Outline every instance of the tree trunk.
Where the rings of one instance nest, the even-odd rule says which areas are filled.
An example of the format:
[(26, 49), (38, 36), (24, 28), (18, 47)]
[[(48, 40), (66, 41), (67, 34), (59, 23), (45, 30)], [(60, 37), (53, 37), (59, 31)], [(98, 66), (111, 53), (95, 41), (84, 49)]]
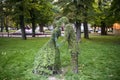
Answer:
[(88, 26), (87, 21), (85, 21), (83, 22), (84, 28), (84, 38), (89, 39)]
[(0, 2), (0, 6), (1, 4), (0, 9), (0, 20), (1, 18), (0, 22), (1, 20), (0, 24), (1, 22), (0, 28), (1, 28), (0, 32), (3, 32), (4, 26), (4, 22), (3, 9), (3, 4), (1, 0)]
[(25, 40), (27, 39), (25, 31), (24, 16), (24, 7), (21, 3), (21, 6), (19, 6), (19, 9), (21, 12), (20, 16), (19, 14), (20, 26), (22, 34), (22, 39)]
[(101, 35), (107, 35), (106, 25), (105, 22), (102, 21), (101, 24)]
[(39, 24), (40, 28), (40, 32), (44, 32), (43, 25), (44, 24)]
[(8, 22), (9, 24), (8, 19), (9, 21), (8, 16), (6, 16), (5, 21), (5, 29), (8, 34), (8, 38), (9, 37), (9, 33), (8, 24)]
[(32, 37), (35, 37), (35, 28), (36, 28), (35, 24), (35, 20), (33, 20), (32, 23)]
[(80, 21), (76, 21), (75, 28), (76, 26), (76, 38), (77, 42), (80, 42), (81, 40), (81, 22)]
[(29, 11), (30, 13), (32, 25), (32, 37), (35, 37), (35, 30), (36, 26), (35, 21), (35, 16), (34, 9), (32, 9)]
[(0, 32), (3, 32), (4, 28), (4, 19), (5, 18), (1, 17), (1, 31)]
[(27, 39), (26, 36), (24, 23), (24, 15), (21, 15), (19, 16), (20, 20), (20, 26), (22, 34), (22, 39), (25, 40)]
[(19, 30), (19, 23), (16, 24), (16, 29)]

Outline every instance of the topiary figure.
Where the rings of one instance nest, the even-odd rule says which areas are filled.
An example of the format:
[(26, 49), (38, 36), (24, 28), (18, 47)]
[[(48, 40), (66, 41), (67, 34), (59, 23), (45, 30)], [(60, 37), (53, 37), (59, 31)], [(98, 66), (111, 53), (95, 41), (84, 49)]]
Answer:
[(78, 73), (78, 60), (79, 48), (78, 43), (76, 39), (76, 34), (72, 24), (70, 23), (69, 22), (68, 18), (66, 17), (62, 17), (61, 19), (60, 17), (60, 22), (64, 23), (65, 27), (63, 28), (65, 28), (64, 33), (65, 33), (63, 42), (61, 43), (67, 42), (68, 44), (68, 48), (71, 55), (71, 61), (72, 69), (74, 73)]
[(60, 52), (58, 46), (57, 39), (60, 37), (61, 33), (60, 26), (61, 28), (60, 23), (61, 22), (56, 22), (56, 26), (52, 33), (50, 40), (40, 49), (35, 58), (34, 64), (34, 68), (33, 72), (37, 74), (44, 74), (42, 75), (51, 74), (56, 74), (61, 72), (60, 67), (61, 67), (60, 56)]
[(79, 49), (78, 44), (76, 40), (76, 35), (74, 30), (72, 24), (71, 25), (70, 23), (66, 25), (65, 28), (65, 42), (66, 40), (68, 44), (68, 48), (71, 55), (71, 61), (72, 69), (74, 73), (78, 73), (78, 57)]

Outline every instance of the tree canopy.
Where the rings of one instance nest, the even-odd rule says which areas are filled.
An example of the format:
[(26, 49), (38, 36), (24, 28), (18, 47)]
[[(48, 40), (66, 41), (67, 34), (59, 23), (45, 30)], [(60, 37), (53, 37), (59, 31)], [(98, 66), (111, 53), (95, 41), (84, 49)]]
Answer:
[(112, 19), (111, 18), (112, 22), (120, 22), (120, 4), (119, 6), (120, 0), (113, 0), (112, 4), (111, 2), (110, 13), (112, 13), (108, 15), (110, 15)]
[[(20, 21), (24, 21), (22, 23), (24, 24), (20, 27), (23, 27), (24, 29), (25, 25), (25, 24), (29, 24), (32, 23), (33, 25), (32, 24), (33, 29), (33, 33), (35, 33), (34, 31), (36, 23), (37, 24), (45, 24), (43, 25), (47, 24), (52, 23), (53, 19), (54, 21), (54, 16), (53, 5), (51, 1), (52, 0), (1, 0), (0, 3), (1, 4), (0, 7), (1, 12), (0, 15), (1, 24), (3, 27), (4, 19), (2, 18), (5, 18), (9, 16), (13, 22), (14, 25), (14, 23), (17, 24), (21, 25), (20, 23), (22, 22)], [(23, 18), (21, 19), (20, 20), (20, 16), (23, 16)], [(24, 32), (24, 36), (25, 34), (25, 32), (23, 31), (21, 32)], [(24, 30), (23, 28), (22, 30)]]

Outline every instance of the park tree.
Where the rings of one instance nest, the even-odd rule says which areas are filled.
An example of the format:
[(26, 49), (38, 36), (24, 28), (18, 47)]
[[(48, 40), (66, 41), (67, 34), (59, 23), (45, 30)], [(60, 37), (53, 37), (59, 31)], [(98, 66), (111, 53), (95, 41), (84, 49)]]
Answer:
[[(20, 3), (16, 0), (3, 0), (4, 6), (3, 11), (4, 9), (4, 17), (5, 15), (4, 19), (4, 23), (6, 28), (7, 33), (8, 31), (8, 24), (11, 20), (15, 20), (16, 19), (12, 19), (17, 15), (21, 14), (20, 13), (20, 12), (17, 13), (18, 9), (19, 10), (18, 5), (20, 5)], [(17, 22), (18, 20), (20, 25), (20, 20), (19, 19), (21, 18), (17, 18)], [(14, 13), (14, 17), (13, 15)], [(21, 11), (21, 13), (22, 13), (22, 12)], [(17, 16), (17, 17), (18, 17), (19, 16)], [(23, 32), (23, 31), (22, 30), (22, 32)], [(22, 36), (23, 38), (23, 35)], [(24, 37), (24, 39), (25, 39), (25, 38)]]
[(43, 26), (45, 26), (46, 24), (46, 26), (51, 23), (52, 23), (54, 19), (53, 15), (54, 17), (53, 6), (50, 0), (42, 0), (38, 2), (39, 6), (40, 4), (41, 6), (37, 12), (36, 13), (37, 16), (36, 21), (39, 25), (40, 27), (40, 31), (43, 32), (45, 32), (43, 30)]
[(110, 16), (111, 12), (109, 11), (111, 4), (112, 0), (95, 0), (93, 7), (94, 7), (94, 17), (93, 17), (95, 22), (93, 23), (96, 25), (100, 26), (101, 28), (101, 35), (106, 35), (107, 33), (107, 27), (108, 21), (109, 23), (112, 19), (112, 16), (110, 19)]
[(32, 36), (35, 37), (35, 32), (36, 24), (39, 24), (40, 28), (40, 32), (45, 32), (43, 30), (43, 26), (48, 25), (46, 24), (52, 23), (53, 19), (53, 13), (54, 15), (53, 10), (53, 6), (50, 0), (32, 0), (30, 1), (29, 2), (29, 8), (28, 9), (29, 13), (26, 18), (28, 18), (25, 20), (29, 23), (32, 23)]
[(29, 3), (31, 3), (31, 8), (29, 10), (30, 15), (31, 19), (30, 20), (32, 24), (32, 37), (35, 37), (35, 30), (36, 26), (35, 19), (36, 19), (34, 6), (36, 2), (36, 0), (33, 0)]
[(1, 32), (3, 32), (4, 24), (4, 15), (3, 6), (4, 8), (3, 4), (3, 0), (1, 0), (0, 3), (0, 12), (1, 10), (0, 15), (0, 22), (1, 26), (0, 24), (1, 28), (0, 26), (1, 29)]
[(9, 18), (10, 14), (11, 6), (10, 4), (3, 0), (1, 0), (0, 3), (1, 4), (0, 8), (1, 14), (0, 12), (1, 22), (1, 32), (3, 32), (3, 28), (5, 27), (6, 32), (8, 32), (8, 28)]
[(5, 1), (10, 2), (8, 3), (12, 5), (12, 9), (14, 14), (14, 17), (17, 17), (21, 30), (22, 34), (22, 39), (25, 40), (27, 39), (25, 31), (25, 20), (24, 22), (25, 18), (25, 11), (28, 11), (26, 10), (27, 8), (27, 4), (28, 0), (7, 0)]
[[(4, 22), (6, 32), (10, 33), (9, 32), (8, 27), (10, 26), (10, 22), (12, 13), (12, 5), (8, 3), (11, 3), (8, 1), (4, 1), (4, 17), (5, 15)], [(8, 36), (9, 36), (9, 35), (8, 34)]]
[(40, 32), (43, 32), (43, 26), (47, 24), (48, 24), (48, 23), (53, 21), (53, 13), (52, 8), (53, 8), (52, 4), (50, 0), (32, 0), (30, 1), (29, 2), (29, 8), (28, 9), (30, 17), (30, 21), (32, 24), (32, 34), (33, 32), (32, 36), (35, 37), (35, 32), (36, 24), (39, 24), (40, 28)]
[(3, 32), (4, 27), (6, 31), (8, 34), (8, 38), (9, 36), (9, 31), (8, 27), (10, 27), (12, 22), (11, 20), (12, 16), (12, 6), (9, 1), (5, 0), (1, 0), (0, 2), (1, 6), (0, 4), (0, 9), (1, 13), (0, 14), (1, 28), (1, 32)]
[(25, 41), (26, 39), (25, 26), (24, 20), (25, 16), (24, 14), (25, 12), (25, 3), (27, 3), (23, 0), (22, 1), (18, 1), (19, 4), (17, 5), (18, 7), (16, 7), (16, 10), (18, 8), (19, 12), (20, 12), (19, 17), (20, 22), (20, 26), (22, 34), (22, 37)]
[[(83, 18), (84, 32), (84, 38), (89, 39), (88, 25), (88, 21), (92, 18), (91, 13), (92, 9), (93, 11), (93, 5), (92, 7), (94, 0), (87, 0), (85, 1), (83, 0), (83, 8), (82, 6), (83, 10), (82, 13), (83, 11), (83, 17), (85, 18)], [(89, 18), (90, 18), (90, 19), (89, 20)]]
[(112, 23), (116, 22), (120, 22), (120, 4), (119, 6), (120, 0), (113, 0), (113, 2), (111, 4), (110, 10), (110, 14), (108, 14), (112, 17), (111, 18)]
[[(41, 28), (43, 31), (43, 25), (48, 24), (48, 23), (53, 21), (53, 14), (54, 14), (52, 10), (52, 2), (51, 4), (50, 0), (49, 1), (45, 0), (5, 0), (6, 3), (11, 4), (11, 8), (12, 6), (11, 10), (13, 11), (11, 11), (13, 15), (10, 17), (12, 17), (12, 21), (13, 19), (15, 23), (16, 21), (16, 24), (20, 26), (22, 34), (22, 38), (25, 39), (26, 39), (25, 26), (26, 23), (32, 23), (32, 36), (35, 37), (35, 32), (36, 24), (38, 24), (42, 25), (42, 28)], [(8, 10), (10, 10), (7, 4), (4, 5), (6, 5)]]

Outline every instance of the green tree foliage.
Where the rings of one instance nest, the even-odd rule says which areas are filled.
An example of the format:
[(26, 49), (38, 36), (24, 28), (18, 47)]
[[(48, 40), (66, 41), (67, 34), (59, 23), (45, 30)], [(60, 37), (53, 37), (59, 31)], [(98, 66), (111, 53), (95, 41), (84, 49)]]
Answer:
[(17, 16), (17, 22), (19, 22), (22, 34), (22, 39), (24, 40), (28, 39), (26, 38), (25, 29), (25, 15), (28, 15), (26, 14), (27, 12), (27, 6), (28, 8), (27, 4), (28, 0), (6, 0), (6, 3), (7, 1), (10, 5), (11, 4), (13, 12), (13, 13), (16, 15), (12, 16), (16, 18)]
[(40, 0), (42, 1), (38, 1), (38, 5), (42, 5), (41, 6), (38, 11), (37, 10), (35, 14), (36, 16), (36, 21), (40, 26), (42, 30), (41, 30), (43, 33), (43, 26), (49, 24), (51, 24), (53, 22), (54, 18), (53, 6), (52, 3), (46, 0)]
[[(80, 10), (81, 12), (80, 8), (79, 11), (76, 6), (77, 6), (75, 2), (72, 0), (64, 0), (66, 1), (62, 0), (57, 0), (59, 1), (55, 3), (59, 5), (57, 6), (60, 6), (62, 11), (62, 14), (67, 17), (69, 18), (70, 22), (75, 23), (76, 22), (79, 24), (75, 26), (80, 26), (81, 22), (80, 24), (81, 16), (80, 18), (81, 15)], [(77, 29), (78, 31), (77, 30), (78, 37), (77, 35), (78, 42), (80, 39), (80, 28), (79, 27), (75, 27), (79, 29)]]
[(94, 20), (90, 22), (92, 22), (92, 24), (102, 27), (101, 28), (101, 35), (106, 35), (107, 33), (107, 27), (111, 25), (111, 23), (112, 17), (110, 16), (111, 12), (109, 11), (111, 4), (112, 0), (94, 0), (92, 14), (93, 14), (93, 18), (90, 20)]
[[(93, 0), (85, 0), (87, 1), (81, 0), (64, 0), (66, 1), (62, 0), (57, 0), (59, 1), (55, 3), (57, 4), (58, 2), (59, 7), (60, 5), (63, 12), (63, 15), (68, 17), (70, 21), (71, 22), (75, 24), (77, 37), (77, 41), (79, 42), (81, 37), (80, 33), (81, 35), (81, 29), (80, 31), (81, 27), (80, 29), (81, 22), (83, 22), (88, 19), (88, 14), (89, 16), (88, 12), (88, 10), (89, 12), (92, 7)], [(84, 28), (87, 29), (86, 31), (85, 29), (85, 35), (87, 33), (88, 34), (88, 28)], [(85, 27), (87, 27), (86, 25)]]
[[(44, 25), (47, 24), (52, 23), (54, 14), (53, 10), (53, 6), (51, 0), (2, 0), (1, 3), (2, 5), (4, 1), (5, 11), (7, 11), (3, 14), (7, 16), (11, 14), (9, 13), (12, 13), (11, 17), (13, 21), (17, 24), (20, 24), (21, 27), (20, 27), (22, 31), (22, 38), (23, 36), (25, 40), (26, 35), (25, 37), (25, 32), (24, 27), (25, 29), (25, 24), (28, 23), (28, 24), (32, 23), (33, 37), (35, 37), (35, 32), (36, 24)], [(1, 6), (1, 12), (3, 9), (1, 4)], [(1, 20), (2, 22), (2, 17)], [(1, 14), (2, 16), (2, 13)]]
[[(88, 21), (90, 16), (91, 18), (90, 14), (90, 10), (93, 9), (92, 4), (94, 0), (85, 0), (87, 1), (83, 1), (83, 17), (85, 18), (83, 18), (84, 32), (84, 38), (89, 39), (89, 36), (88, 33), (89, 35), (88, 30)], [(89, 16), (89, 17), (88, 18), (88, 16)]]
[(120, 4), (119, 6), (120, 0), (113, 0), (113, 2), (111, 4), (110, 12), (111, 14), (110, 15), (112, 19), (110, 20), (114, 21), (111, 23), (115, 22), (119, 22), (120, 20)]
[(6, 32), (10, 32), (8, 30), (8, 26), (10, 26), (10, 22), (11, 18), (12, 8), (11, 4), (8, 4), (10, 3), (5, 0), (1, 0), (0, 3), (0, 8), (1, 14), (0, 12), (1, 25), (1, 30), (2, 32), (4, 27), (5, 27)]
[(3, 23), (4, 25), (4, 18), (3, 5), (3, 1), (1, 0), (0, 3), (0, 12), (1, 10), (0, 15), (0, 20), (1, 32), (3, 32), (3, 27), (4, 29), (3, 25), (4, 27)]

